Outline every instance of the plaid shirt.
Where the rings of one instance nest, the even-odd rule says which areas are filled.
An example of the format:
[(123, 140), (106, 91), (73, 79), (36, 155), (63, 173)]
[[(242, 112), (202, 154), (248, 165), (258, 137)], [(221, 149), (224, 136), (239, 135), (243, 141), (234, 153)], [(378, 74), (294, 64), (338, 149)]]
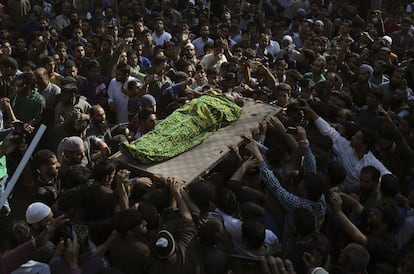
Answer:
[[(272, 193), (277, 197), (284, 208), (289, 212), (293, 212), (294, 209), (299, 208), (305, 208), (311, 210), (315, 215), (319, 219), (323, 218), (326, 212), (327, 207), (324, 195), (320, 197), (319, 201), (315, 202), (302, 197), (297, 196), (289, 192), (284, 188), (281, 185), (279, 181), (268, 166), (266, 162), (262, 162), (260, 166), (262, 177), (267, 186)], [(307, 161), (305, 152), (304, 158), (304, 162)]]

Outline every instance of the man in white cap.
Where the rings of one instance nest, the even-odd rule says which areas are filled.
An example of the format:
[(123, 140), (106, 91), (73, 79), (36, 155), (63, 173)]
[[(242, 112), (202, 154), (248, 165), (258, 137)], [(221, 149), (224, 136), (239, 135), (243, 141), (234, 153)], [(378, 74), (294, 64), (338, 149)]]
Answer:
[(369, 81), (372, 75), (374, 70), (373, 67), (367, 64), (362, 64), (359, 68), (357, 78), (357, 82), (353, 83), (350, 88), (350, 91), (353, 97), (353, 100), (355, 104), (359, 107), (366, 105), (366, 97), (372, 85)]
[(278, 59), (283, 59), (289, 63), (289, 61), (293, 61), (295, 62), (299, 61), (301, 55), (299, 51), (295, 50), (296, 46), (293, 42), (293, 40), (292, 36), (288, 35), (284, 35), (283, 38), (281, 46), (282, 50), (281, 50), (277, 53), (275, 57)]
[(46, 241), (38, 250), (38, 261), (43, 262), (49, 262), (53, 256), (55, 252), (56, 248), (55, 244), (49, 240), (51, 236), (54, 232), (56, 228), (60, 227), (69, 220), (62, 215), (54, 219), (54, 215), (50, 207), (45, 204), (41, 202), (34, 202), (27, 207), (25, 217), (26, 222), (28, 223), (31, 229), (31, 233), (33, 237), (38, 238), (42, 237), (41, 234), (44, 234), (47, 229), (49, 236), (45, 239)]
[(26, 221), (31, 227), (34, 232), (39, 232), (39, 233), (48, 226), (53, 219), (53, 213), (50, 207), (45, 204), (41, 202), (36, 202), (31, 204), (30, 204), (26, 210)]
[(185, 44), (183, 48), (183, 54), (182, 59), (183, 59), (190, 63), (194, 65), (199, 62), (198, 61), (195, 53), (195, 46), (190, 42), (189, 42)]

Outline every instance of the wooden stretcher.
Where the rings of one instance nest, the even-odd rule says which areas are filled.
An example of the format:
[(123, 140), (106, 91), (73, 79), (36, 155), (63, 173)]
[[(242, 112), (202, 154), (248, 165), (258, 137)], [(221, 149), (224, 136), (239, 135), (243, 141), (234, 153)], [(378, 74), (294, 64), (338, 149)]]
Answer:
[(159, 175), (166, 176), (172, 176), (180, 179), (189, 184), (206, 174), (222, 161), (230, 152), (229, 146), (236, 144), (240, 145), (243, 140), (241, 135), (248, 132), (253, 128), (258, 126), (261, 121), (267, 116), (273, 116), (281, 109), (270, 105), (257, 102), (251, 99), (245, 99), (245, 103), (241, 117), (235, 122), (226, 127), (222, 128), (215, 132), (202, 143), (196, 147), (164, 162), (155, 163), (146, 165), (138, 163), (119, 152), (113, 155), (110, 159), (115, 161), (123, 167), (128, 169), (135, 173), (145, 176)]

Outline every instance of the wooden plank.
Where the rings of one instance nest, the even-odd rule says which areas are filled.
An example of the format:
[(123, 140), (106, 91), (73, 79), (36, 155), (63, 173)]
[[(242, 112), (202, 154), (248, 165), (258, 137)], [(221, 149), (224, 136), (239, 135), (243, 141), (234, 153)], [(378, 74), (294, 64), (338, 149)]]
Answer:
[(207, 138), (203, 143), (192, 149), (164, 162), (147, 165), (140, 164), (135, 162), (119, 152), (110, 158), (135, 172), (148, 175), (157, 174), (165, 176), (173, 176), (181, 179), (188, 184), (196, 180), (201, 176), (205, 175), (225, 158), (230, 153), (229, 146), (235, 144), (239, 145), (243, 141), (241, 135), (249, 131), (256, 126), (267, 116), (276, 114), (281, 109), (265, 104), (256, 102), (251, 99), (246, 99), (241, 117), (235, 122), (228, 126), (220, 129)]

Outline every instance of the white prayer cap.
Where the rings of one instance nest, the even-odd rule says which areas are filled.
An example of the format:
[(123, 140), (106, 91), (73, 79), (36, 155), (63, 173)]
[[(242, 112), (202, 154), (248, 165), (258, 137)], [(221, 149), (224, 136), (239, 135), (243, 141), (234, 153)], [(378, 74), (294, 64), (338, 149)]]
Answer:
[(51, 212), (51, 208), (43, 203), (39, 202), (36, 202), (29, 205), (26, 211), (26, 222), (29, 224), (34, 224), (39, 222), (46, 218), (50, 213)]
[(387, 41), (391, 46), (393, 41), (392, 38), (390, 36), (386, 35), (381, 38), (385, 41)]

